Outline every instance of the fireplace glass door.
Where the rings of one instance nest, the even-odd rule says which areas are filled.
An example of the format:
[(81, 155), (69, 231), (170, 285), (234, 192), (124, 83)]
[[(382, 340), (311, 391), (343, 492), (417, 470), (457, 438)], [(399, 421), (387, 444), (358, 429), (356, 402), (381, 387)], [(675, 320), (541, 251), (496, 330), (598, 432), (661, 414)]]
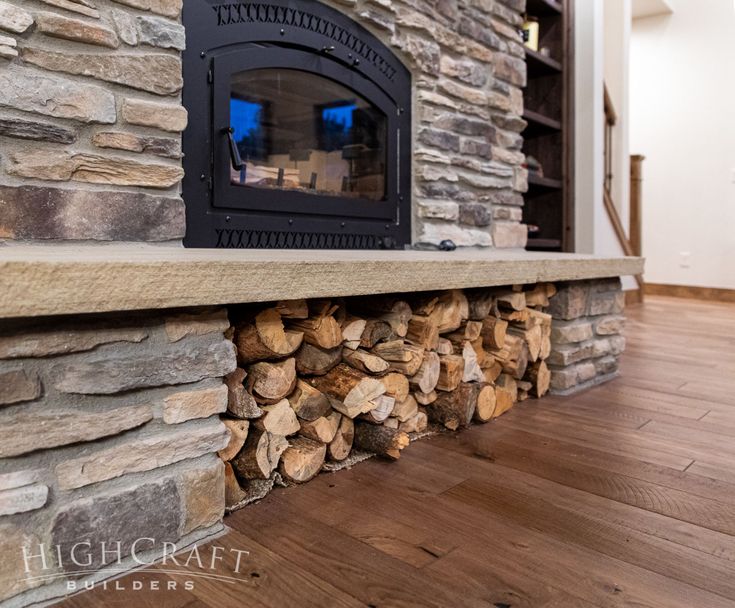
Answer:
[(230, 124), (231, 184), (248, 188), (274, 189), (306, 193), (326, 197), (383, 201), (386, 197), (387, 130), (388, 122), (385, 113), (354, 91), (335, 81), (307, 71), (279, 68), (265, 68), (232, 73), (229, 104)]

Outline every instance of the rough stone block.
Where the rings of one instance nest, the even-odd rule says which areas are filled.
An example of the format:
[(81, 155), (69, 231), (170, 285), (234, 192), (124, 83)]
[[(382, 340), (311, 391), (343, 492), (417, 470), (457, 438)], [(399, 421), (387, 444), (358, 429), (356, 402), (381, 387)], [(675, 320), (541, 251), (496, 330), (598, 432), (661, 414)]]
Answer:
[(207, 311), (200, 313), (185, 313), (166, 318), (165, 324), (165, 330), (170, 342), (178, 342), (186, 337), (206, 335), (212, 333), (224, 333), (230, 326), (227, 309), (220, 309), (215, 311)]
[[(139, 554), (154, 548), (161, 550), (163, 542), (177, 541), (181, 515), (178, 506), (180, 498), (176, 484), (172, 478), (154, 483), (150, 483), (112, 493), (105, 493), (74, 501), (60, 509), (52, 524), (52, 544), (58, 545), (64, 571), (95, 570), (118, 559), (112, 550), (104, 553), (100, 550), (103, 542), (110, 548), (116, 548), (119, 541), (122, 557), (129, 555), (134, 546)], [(72, 548), (79, 542), (90, 542), (90, 547), (87, 553), (83, 548), (77, 548), (77, 564), (72, 559)], [(151, 545), (149, 541), (138, 541), (142, 539), (154, 539), (155, 545)]]
[(625, 294), (621, 291), (615, 292), (594, 292), (590, 293), (589, 305), (588, 310), (588, 314), (592, 316), (614, 314), (618, 314), (624, 312), (625, 302)]
[(513, 222), (503, 222), (495, 221), (492, 225), (492, 230), (493, 242), (497, 248), (517, 248), (522, 249), (526, 247), (528, 238), (528, 230), (525, 224), (521, 224)]
[(21, 369), (17, 369), (3, 372), (0, 372), (0, 406), (8, 405), (35, 400), (41, 396), (42, 392), (42, 387), (40, 379), (34, 374)]
[(575, 319), (587, 314), (589, 295), (589, 284), (582, 282), (564, 284), (559, 286), (557, 294), (550, 299), (550, 305), (547, 312), (552, 315), (555, 319), (570, 320)]
[(46, 504), (48, 497), (48, 486), (40, 484), (36, 484), (8, 490), (0, 491), (0, 516), (28, 512), (42, 508)]
[(487, 83), (490, 72), (487, 67), (472, 61), (452, 58), (447, 55), (442, 55), (440, 62), (440, 70), (443, 75), (459, 79), (459, 80), (476, 87), (482, 87)]
[(187, 127), (188, 115), (186, 109), (178, 105), (149, 102), (135, 99), (125, 99), (123, 103), (122, 112), (123, 119), (130, 124), (156, 128), (170, 132), (181, 132)]
[(580, 361), (607, 353), (600, 353), (594, 340), (590, 340), (579, 344), (554, 345), (548, 360), (549, 365), (562, 366), (568, 366)]
[(585, 362), (562, 368), (551, 368), (551, 378), (550, 385), (552, 389), (559, 390), (566, 390), (595, 377), (597, 373), (594, 362)]
[(156, 17), (140, 16), (137, 20), (139, 42), (161, 48), (171, 48), (179, 50), (184, 50), (186, 45), (186, 39), (184, 27), (168, 20)]
[(31, 186), (13, 187), (0, 185), (0, 237), (11, 239), (31, 239), (36, 240), (55, 239), (111, 241), (163, 241), (181, 238), (185, 232), (185, 209), (181, 198), (151, 195), (138, 192), (90, 191), (75, 189), (63, 189)]
[(450, 201), (420, 200), (418, 203), (418, 213), (420, 217), (431, 219), (439, 219), (453, 221), (459, 219), (459, 206), (456, 202)]
[(553, 344), (557, 345), (569, 344), (583, 342), (592, 338), (594, 334), (592, 323), (584, 318), (579, 320), (571, 322), (556, 321), (552, 323), (551, 339)]
[(62, 363), (55, 367), (56, 389), (62, 392), (76, 394), (111, 394), (134, 389), (196, 382), (206, 378), (223, 377), (236, 369), (235, 345), (231, 342), (223, 339), (205, 346), (184, 342), (162, 351), (142, 354), (96, 357), (86, 361)]
[(451, 240), (458, 246), (465, 246), (469, 247), (474, 246), (492, 246), (492, 237), (486, 232), (480, 230), (463, 228), (455, 224), (445, 223), (430, 223), (426, 222), (422, 227), (418, 240), (419, 243), (425, 243), (434, 245), (438, 245), (444, 240)]
[(103, 25), (65, 17), (55, 13), (41, 12), (36, 14), (37, 30), (49, 36), (115, 49), (119, 47), (119, 39), (113, 30)]
[(39, 0), (48, 5), (80, 14), (96, 19), (100, 19), (100, 13), (94, 6), (91, 0)]
[(225, 505), (224, 463), (213, 456), (211, 464), (205, 467), (185, 472), (181, 475), (181, 491), (184, 510), (184, 523), (183, 534), (187, 534), (197, 529), (209, 527), (221, 521), (224, 515)]
[(20, 139), (44, 141), (53, 143), (68, 144), (75, 142), (77, 138), (76, 132), (74, 130), (59, 126), (37, 121), (29, 121), (11, 117), (6, 118), (0, 118), (0, 135)]
[(616, 315), (612, 316), (607, 316), (600, 319), (596, 319), (594, 325), (595, 332), (599, 335), (612, 335), (619, 334), (623, 331), (625, 323), (625, 317)]
[(610, 346), (610, 353), (616, 356), (621, 354), (625, 351), (626, 341), (625, 337), (619, 335), (615, 335), (608, 338), (608, 342)]
[(458, 135), (445, 131), (432, 128), (425, 128), (419, 131), (418, 138), (419, 142), (424, 144), (441, 150), (445, 150), (457, 152), (460, 148), (460, 139)]
[(179, 425), (155, 430), (127, 440), (123, 445), (98, 449), (79, 457), (56, 465), (56, 472), (60, 489), (67, 490), (77, 488), (133, 473), (152, 470), (180, 461), (214, 453), (226, 446), (229, 438), (229, 430), (217, 419), (186, 425)]
[(163, 189), (172, 187), (180, 181), (184, 174), (183, 169), (179, 166), (133, 161), (126, 158), (108, 157), (93, 154), (62, 151), (33, 150), (12, 153), (9, 155), (10, 163), (7, 168), (8, 173), (21, 177), (55, 181), (76, 181), (108, 185), (137, 186)]
[(95, 123), (113, 124), (117, 119), (114, 95), (104, 88), (79, 82), (18, 66), (12, 65), (0, 70), (0, 105), (20, 110), (54, 117), (72, 119), (87, 123)]
[(141, 426), (153, 418), (151, 407), (147, 405), (121, 407), (111, 411), (93, 412), (80, 410), (29, 412), (22, 411), (12, 414), (4, 413), (0, 418), (0, 457), (8, 457), (69, 444), (94, 440), (99, 438), (114, 435)]
[(155, 13), (176, 19), (180, 16), (183, 3), (183, 0), (114, 0), (115, 2), (138, 9)]
[(0, 490), (8, 490), (31, 485), (40, 481), (43, 477), (43, 470), (39, 469), (24, 469), (8, 473), (0, 474)]
[(495, 77), (506, 81), (517, 86), (526, 87), (526, 62), (522, 59), (510, 56), (503, 53), (498, 53), (495, 55), (494, 68)]
[(24, 33), (33, 24), (34, 20), (32, 14), (15, 5), (5, 2), (0, 2), (0, 29), (16, 33)]
[(223, 413), (227, 410), (228, 398), (227, 386), (223, 385), (216, 388), (179, 392), (165, 398), (163, 405), (163, 421), (168, 424), (178, 424), (192, 419), (205, 418), (217, 414)]
[(60, 51), (51, 51), (35, 47), (25, 46), (22, 55), (23, 61), (48, 70), (64, 72), (71, 74), (91, 77), (160, 95), (174, 95), (183, 89), (182, 67), (180, 58), (171, 55), (157, 54), (126, 55), (122, 54), (96, 54)]
[(28, 560), (29, 571), (27, 571), (23, 557), (23, 549), (29, 555), (37, 555), (41, 552), (39, 546), (43, 541), (37, 536), (37, 532), (27, 532), (20, 525), (8, 523), (0, 524), (0, 553), (3, 557), (0, 561), (0, 600), (7, 599), (27, 590), (44, 584), (43, 579), (34, 578), (48, 574), (53, 573), (53, 562), (50, 556), (46, 556), (46, 570), (40, 557)]
[(600, 358), (594, 362), (595, 367), (597, 375), (605, 375), (614, 373), (618, 371), (619, 365), (618, 357), (611, 355)]
[(92, 142), (96, 147), (123, 150), (140, 153), (149, 153), (164, 157), (177, 159), (181, 157), (181, 144), (179, 140), (175, 138), (142, 136), (130, 133), (120, 132), (100, 132), (93, 135)]

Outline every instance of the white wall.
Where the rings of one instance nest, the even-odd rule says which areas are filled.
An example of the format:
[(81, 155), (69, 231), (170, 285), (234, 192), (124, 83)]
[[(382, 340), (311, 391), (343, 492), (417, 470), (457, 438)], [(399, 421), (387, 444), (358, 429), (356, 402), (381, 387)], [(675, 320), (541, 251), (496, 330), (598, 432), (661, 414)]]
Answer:
[[(735, 8), (732, 0), (669, 0), (674, 14), (634, 21), (631, 51), (631, 152), (645, 155), (643, 193), (643, 252), (647, 259), (646, 278), (649, 282), (735, 289), (735, 42)], [(691, 254), (688, 263), (683, 260), (682, 252)]]

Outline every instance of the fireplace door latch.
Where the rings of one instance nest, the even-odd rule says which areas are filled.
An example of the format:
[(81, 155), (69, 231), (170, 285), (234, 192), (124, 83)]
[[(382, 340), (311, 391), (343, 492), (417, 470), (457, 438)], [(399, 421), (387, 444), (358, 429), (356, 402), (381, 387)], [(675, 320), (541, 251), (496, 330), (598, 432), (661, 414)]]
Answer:
[(245, 164), (242, 160), (236, 143), (234, 137), (234, 128), (230, 127), (223, 130), (223, 131), (228, 137), (230, 156), (232, 166), (235, 171), (241, 171), (245, 168)]

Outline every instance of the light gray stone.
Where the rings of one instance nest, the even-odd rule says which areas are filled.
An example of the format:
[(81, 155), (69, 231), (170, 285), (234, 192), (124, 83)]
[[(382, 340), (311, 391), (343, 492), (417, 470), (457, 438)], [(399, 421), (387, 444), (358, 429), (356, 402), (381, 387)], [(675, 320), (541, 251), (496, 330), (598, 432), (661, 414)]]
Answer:
[(113, 9), (110, 14), (119, 37), (124, 43), (130, 46), (134, 46), (138, 44), (138, 30), (136, 17), (126, 10)]
[(452, 221), (459, 219), (459, 206), (456, 202), (448, 201), (424, 200), (420, 200), (418, 204), (418, 212), (421, 217), (429, 219), (440, 219)]
[(28, 372), (22, 369), (17, 369), (3, 372), (0, 372), (0, 406), (9, 405), (23, 402), (32, 401), (40, 397), (42, 393), (42, 387), (41, 382), (36, 374)]
[(39, 469), (26, 469), (8, 473), (0, 474), (0, 490), (9, 490), (31, 485), (40, 481), (43, 476), (43, 470)]
[(595, 332), (599, 335), (612, 335), (619, 334), (623, 331), (625, 324), (625, 317), (617, 315), (607, 316), (595, 320), (594, 326)]
[(152, 433), (128, 440), (124, 445), (93, 450), (83, 456), (58, 464), (55, 469), (60, 489), (67, 490), (77, 488), (126, 475), (158, 468), (187, 459), (195, 458), (221, 450), (228, 444), (229, 431), (218, 418), (195, 426), (183, 425), (163, 428)]
[(601, 358), (595, 361), (594, 362), (595, 367), (597, 375), (606, 375), (614, 373), (618, 371), (619, 365), (618, 358), (612, 355), (610, 355)]
[(47, 502), (49, 491), (47, 485), (35, 484), (9, 490), (0, 491), (0, 516), (28, 512), (42, 508)]
[(34, 21), (33, 17), (30, 13), (15, 5), (2, 1), (0, 4), (0, 29), (16, 33), (23, 33), (32, 25)]
[(494, 221), (492, 225), (492, 237), (496, 248), (522, 249), (526, 247), (528, 238), (528, 230), (526, 225), (513, 222)]
[(181, 478), (181, 488), (182, 502), (184, 509), (184, 524), (183, 533), (187, 534), (197, 529), (209, 527), (223, 520), (225, 505), (224, 463), (217, 458), (212, 457), (211, 464), (200, 468), (182, 473)]
[(92, 143), (99, 148), (106, 148), (122, 150), (139, 153), (149, 153), (164, 157), (177, 159), (181, 157), (181, 144), (179, 139), (164, 137), (157, 137), (143, 136), (125, 132), (99, 132), (94, 135), (92, 139)]
[(123, 119), (130, 124), (157, 128), (168, 132), (181, 132), (187, 127), (188, 116), (186, 109), (179, 105), (166, 104), (134, 99), (125, 99), (123, 103), (122, 114)]
[(142, 16), (137, 18), (138, 36), (138, 42), (161, 48), (171, 48), (179, 50), (184, 50), (186, 45), (186, 39), (184, 27), (177, 23), (157, 17)]
[(87, 16), (96, 19), (100, 18), (99, 12), (90, 0), (39, 0), (47, 4), (59, 8)]
[(119, 47), (119, 39), (113, 30), (103, 25), (82, 20), (69, 18), (55, 13), (45, 12), (36, 13), (37, 30), (49, 36), (115, 49)]
[(4, 523), (0, 525), (0, 553), (3, 557), (0, 561), (0, 601), (9, 598), (29, 589), (43, 585), (45, 581), (36, 577), (53, 573), (52, 560), (48, 555), (47, 562), (48, 569), (43, 569), (43, 563), (40, 558), (29, 560), (29, 571), (27, 571), (23, 557), (23, 549), (30, 555), (36, 555), (40, 553), (39, 546), (43, 541), (39, 538), (40, 530), (28, 531), (18, 524)]
[[(64, 570), (68, 572), (83, 570), (94, 571), (116, 559), (114, 548), (120, 547), (122, 556), (129, 555), (134, 545), (138, 553), (155, 548), (162, 549), (163, 543), (178, 541), (181, 518), (179, 506), (180, 496), (175, 481), (169, 478), (164, 480), (110, 493), (100, 494), (71, 502), (60, 509), (52, 524), (52, 544), (58, 547)], [(72, 559), (73, 547), (80, 542), (90, 542), (88, 553), (82, 548), (76, 548), (77, 564)], [(154, 539), (155, 546), (138, 540), (147, 538)], [(102, 553), (102, 542), (111, 550)], [(87, 566), (87, 555), (91, 557)]]
[(178, 392), (166, 397), (163, 402), (163, 421), (168, 424), (178, 424), (189, 420), (209, 417), (226, 411), (228, 403), (228, 387), (224, 385), (214, 388)]
[(551, 338), (553, 345), (560, 345), (583, 342), (592, 338), (594, 334), (592, 324), (589, 320), (581, 319), (573, 322), (553, 321), (552, 325)]
[(146, 11), (148, 11), (176, 19), (180, 16), (183, 4), (183, 0), (113, 0), (117, 3)]
[(230, 323), (227, 310), (223, 308), (212, 311), (206, 311), (198, 313), (184, 313), (165, 318), (165, 330), (170, 342), (177, 342), (189, 336), (200, 336), (215, 333), (223, 333), (230, 327)]
[(625, 296), (623, 291), (613, 292), (591, 293), (588, 306), (588, 314), (592, 316), (615, 314), (619, 314), (624, 311), (625, 303)]
[(8, 457), (75, 443), (89, 441), (119, 433), (142, 425), (152, 419), (153, 415), (150, 405), (123, 407), (104, 412), (94, 412), (79, 410), (28, 412), (23, 411), (13, 414), (3, 414), (0, 418), (2, 422), (0, 429), (0, 457)]
[(552, 315), (555, 319), (570, 320), (578, 318), (587, 314), (589, 295), (589, 283), (581, 282), (563, 284), (558, 286), (558, 292), (550, 300), (550, 305), (547, 312)]
[(44, 115), (77, 120), (81, 122), (111, 124), (117, 119), (114, 94), (100, 87), (73, 81), (60, 77), (40, 72), (23, 67), (11, 65), (0, 72), (0, 105), (20, 110)]

